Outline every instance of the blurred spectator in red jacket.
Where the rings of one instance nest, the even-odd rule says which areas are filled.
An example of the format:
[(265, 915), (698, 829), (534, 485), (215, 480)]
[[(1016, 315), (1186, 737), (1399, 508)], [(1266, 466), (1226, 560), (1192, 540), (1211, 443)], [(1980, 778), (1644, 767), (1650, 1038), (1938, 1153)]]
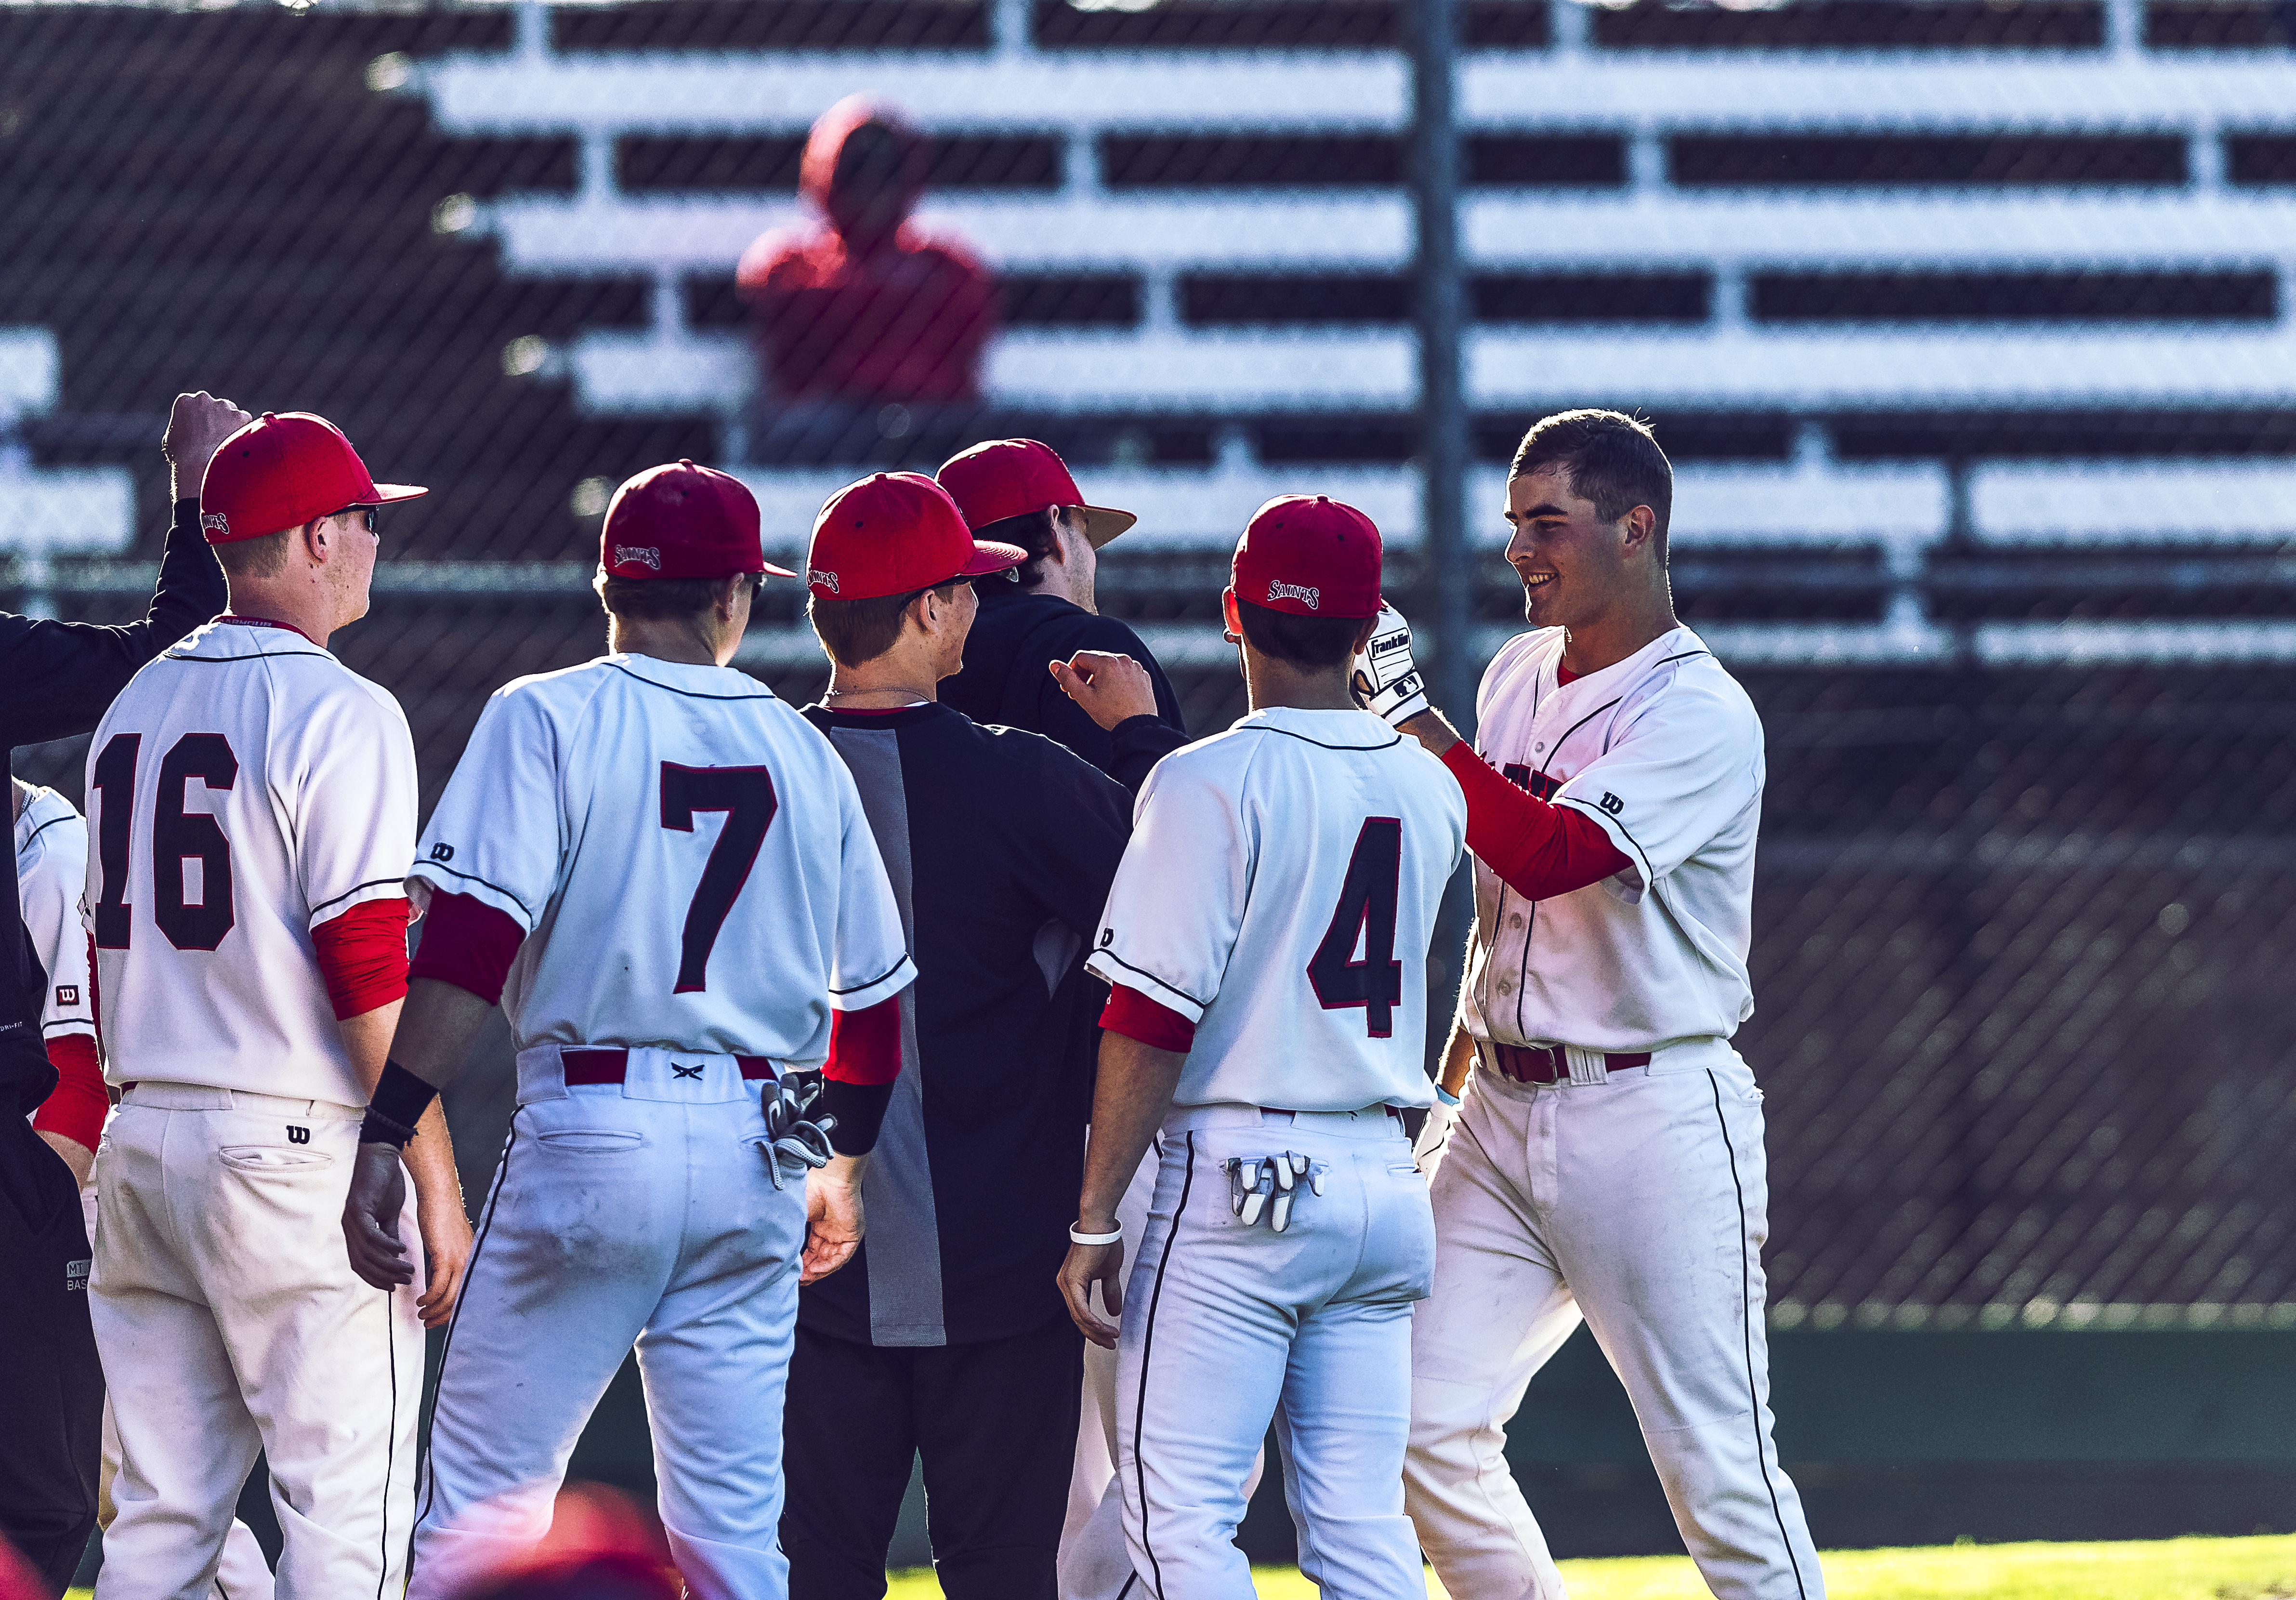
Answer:
[(813, 127), (803, 157), (800, 187), (824, 220), (768, 233), (755, 242), (741, 261), (737, 283), (755, 320), (762, 371), (750, 454), (758, 460), (933, 459), (944, 434), (963, 431), (980, 410), (980, 357), (996, 326), (996, 289), (990, 275), (959, 242), (930, 235), (907, 218), (925, 185), (928, 155), (923, 140), (900, 113), (856, 95), (832, 107)]

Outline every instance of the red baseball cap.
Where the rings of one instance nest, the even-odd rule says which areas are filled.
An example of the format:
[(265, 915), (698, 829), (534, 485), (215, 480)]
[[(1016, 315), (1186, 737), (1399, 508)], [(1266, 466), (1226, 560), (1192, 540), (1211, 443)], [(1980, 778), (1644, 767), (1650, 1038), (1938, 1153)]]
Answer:
[(600, 563), (608, 575), (622, 579), (712, 578), (757, 571), (793, 578), (794, 572), (766, 562), (762, 556), (759, 507), (746, 485), (728, 474), (682, 459), (676, 463), (647, 468), (620, 484), (608, 507), (602, 529)]
[(808, 582), (813, 595), (827, 600), (855, 600), (911, 593), (954, 579), (1001, 572), (1029, 559), (1023, 549), (996, 541), (974, 541), (954, 499), (932, 479), (913, 472), (881, 472), (850, 485), (832, 496), (816, 520), (808, 558)]
[(266, 413), (227, 436), (207, 466), (200, 491), (201, 531), (210, 545), (262, 537), (348, 509), (417, 497), (429, 492), (424, 487), (375, 483), (342, 431), (314, 413)]
[(1374, 617), (1381, 608), (1380, 586), (1382, 543), (1374, 523), (1359, 510), (1327, 497), (1293, 495), (1274, 497), (1256, 511), (1237, 546), (1232, 567), (1232, 589), (1241, 601), (1300, 615), (1357, 619)]
[(1037, 440), (1008, 439), (984, 442), (958, 454), (941, 466), (936, 478), (961, 510), (969, 527), (977, 529), (1000, 521), (1054, 506), (1078, 506), (1083, 511), (1087, 541), (1096, 550), (1133, 526), (1137, 519), (1134, 513), (1085, 505), (1080, 490), (1057, 452)]

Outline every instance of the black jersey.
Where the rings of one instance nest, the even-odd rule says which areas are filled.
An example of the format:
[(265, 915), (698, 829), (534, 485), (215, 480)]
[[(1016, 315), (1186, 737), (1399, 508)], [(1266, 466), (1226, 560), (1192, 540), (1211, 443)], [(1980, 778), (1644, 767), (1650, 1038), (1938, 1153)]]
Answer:
[[(980, 723), (1004, 725), (1036, 732), (1065, 746), (1136, 792), (1156, 761), (1187, 741), (1177, 697), (1157, 661), (1130, 627), (1043, 591), (1024, 592), (993, 576), (974, 585), (980, 604), (966, 645), (964, 669), (939, 685), (940, 700)], [(1103, 730), (1063, 693), (1046, 669), (1047, 662), (1088, 650), (1130, 656), (1145, 666), (1153, 685), (1158, 713), (1129, 719), (1112, 731)]]
[(1073, 1216), (1093, 1081), (1097, 1013), (1106, 990), (1080, 969), (1129, 833), (1130, 796), (1117, 784), (1053, 741), (1013, 728), (984, 726), (943, 704), (928, 703), (884, 713), (807, 709), (851, 769), (894, 890), (920, 976), (901, 996), (903, 1064), (864, 1184), (866, 1235), (851, 1265), (801, 1292), (800, 1320), (817, 1333), (884, 1346), (936, 1346), (1008, 1337), (1067, 1314), (1054, 1282)]

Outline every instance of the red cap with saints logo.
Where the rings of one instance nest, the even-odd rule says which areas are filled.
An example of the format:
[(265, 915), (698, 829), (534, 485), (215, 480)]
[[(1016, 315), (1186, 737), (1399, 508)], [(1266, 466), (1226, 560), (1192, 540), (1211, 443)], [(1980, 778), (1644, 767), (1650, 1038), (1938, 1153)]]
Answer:
[(1240, 601), (1299, 615), (1354, 619), (1370, 618), (1379, 613), (1382, 541), (1374, 523), (1361, 511), (1325, 496), (1292, 495), (1269, 499), (1253, 516), (1237, 546), (1232, 567), (1232, 589)]
[(607, 508), (601, 537), (601, 567), (611, 576), (621, 579), (713, 578), (756, 571), (792, 578), (794, 572), (766, 562), (762, 554), (760, 511), (753, 495), (738, 479), (685, 459), (644, 470), (621, 483)]
[(1014, 545), (974, 540), (955, 500), (933, 480), (913, 472), (879, 472), (838, 491), (824, 505), (815, 523), (808, 560), (808, 583), (813, 595), (823, 600), (856, 600), (912, 593), (950, 581), (1003, 571), (1029, 559), (1026, 552)]
[(209, 545), (260, 537), (351, 508), (414, 498), (429, 492), (421, 486), (375, 483), (345, 435), (332, 423), (312, 413), (266, 413), (227, 436), (208, 464), (200, 490), (201, 530)]

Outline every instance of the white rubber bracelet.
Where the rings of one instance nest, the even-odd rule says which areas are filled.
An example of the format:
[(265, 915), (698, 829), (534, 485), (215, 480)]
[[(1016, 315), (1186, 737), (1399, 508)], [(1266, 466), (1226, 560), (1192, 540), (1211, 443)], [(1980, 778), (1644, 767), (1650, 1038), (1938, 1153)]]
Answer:
[(1103, 1245), (1119, 1242), (1124, 1235), (1120, 1218), (1112, 1231), (1098, 1234), (1081, 1233), (1073, 1223), (1069, 1231), (1069, 1235), (1074, 1243), (1084, 1245)]

